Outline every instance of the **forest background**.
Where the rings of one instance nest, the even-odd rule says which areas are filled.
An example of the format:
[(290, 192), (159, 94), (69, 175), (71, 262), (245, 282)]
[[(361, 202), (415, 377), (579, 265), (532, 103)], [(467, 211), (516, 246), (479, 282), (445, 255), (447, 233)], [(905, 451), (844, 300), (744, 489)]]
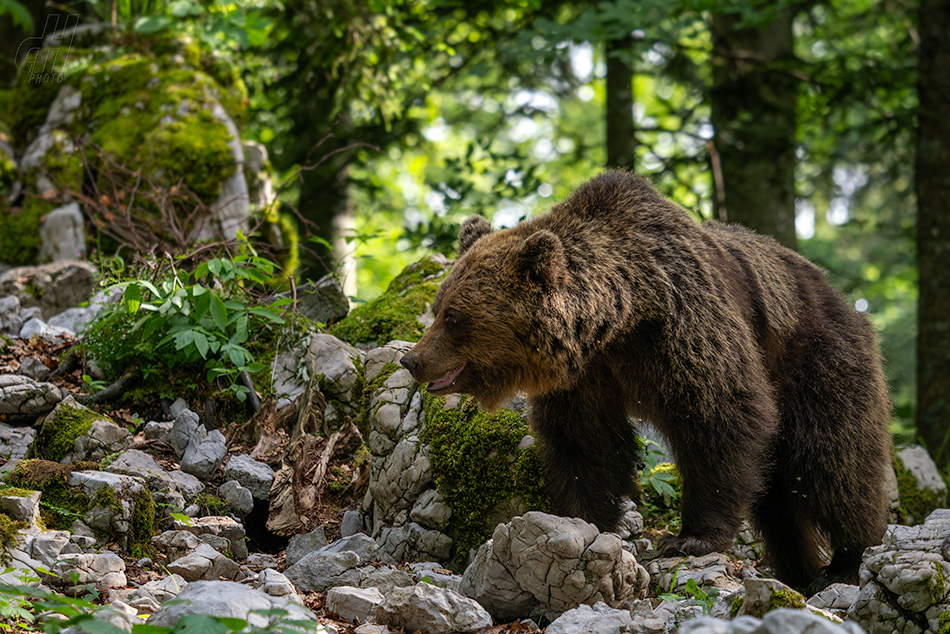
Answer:
[(264, 144), (279, 175), (288, 179), (280, 204), (296, 211), (308, 241), (296, 274), (302, 280), (335, 271), (357, 303), (376, 297), (401, 268), (431, 251), (452, 255), (458, 224), (470, 213), (484, 214), (497, 228), (542, 211), (607, 165), (634, 168), (698, 218), (742, 222), (791, 246), (828, 271), (830, 279), (877, 327), (891, 389), (897, 439), (922, 441), (945, 466), (950, 428), (950, 154), (950, 56), (943, 41), (950, 30), (950, 3), (939, 0), (864, 0), (748, 2), (729, 0), (608, 0), (603, 2), (406, 0), (249, 0), (91, 0), (62, 4), (37, 0), (0, 0), (0, 81), (6, 89), (16, 80), (18, 45), (70, 16), (133, 33), (175, 33), (190, 36), (236, 69), (247, 88), (248, 106), (241, 133)]

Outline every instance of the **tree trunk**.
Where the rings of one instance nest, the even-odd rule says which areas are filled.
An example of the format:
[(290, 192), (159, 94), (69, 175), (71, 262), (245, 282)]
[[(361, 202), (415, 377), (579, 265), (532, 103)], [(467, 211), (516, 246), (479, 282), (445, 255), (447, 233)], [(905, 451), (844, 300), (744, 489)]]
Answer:
[(919, 299), (917, 355), (917, 432), (940, 466), (944, 468), (950, 463), (950, 453), (947, 449), (950, 426), (950, 291), (950, 169), (950, 121), (945, 114), (950, 98), (950, 49), (946, 44), (946, 36), (950, 31), (950, 4), (944, 0), (921, 0), (919, 12), (920, 40), (918, 90), (919, 98), (919, 129), (915, 182), (918, 201), (917, 236), (918, 243)]
[(713, 48), (713, 86), (710, 94), (712, 121), (715, 131), (713, 170), (721, 170), (714, 175), (714, 182), (723, 186), (715, 195), (717, 217), (724, 221), (740, 223), (757, 231), (774, 237), (787, 247), (798, 248), (795, 227), (795, 192), (796, 108), (797, 88), (793, 77), (777, 67), (793, 59), (792, 15), (784, 14), (763, 28), (739, 27), (739, 17), (732, 14), (714, 16), (712, 22)]
[(605, 44), (607, 69), (606, 76), (606, 134), (607, 166), (633, 169), (635, 162), (635, 149), (637, 145), (633, 115), (633, 92), (632, 83), (634, 75), (634, 67), (632, 59), (634, 42), (632, 35), (628, 34), (620, 39), (607, 40)]

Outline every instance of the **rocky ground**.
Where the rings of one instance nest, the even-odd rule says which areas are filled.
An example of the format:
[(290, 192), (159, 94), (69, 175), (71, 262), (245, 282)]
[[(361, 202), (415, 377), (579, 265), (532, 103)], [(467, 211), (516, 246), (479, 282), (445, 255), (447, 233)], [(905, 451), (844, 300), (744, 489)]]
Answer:
[[(81, 266), (59, 264), (41, 271), (9, 270), (0, 281), (0, 385), (0, 538), (8, 565), (0, 584), (38, 587), (71, 597), (95, 590), (104, 609), (94, 616), (128, 632), (136, 622), (170, 628), (190, 613), (242, 619), (261, 629), (277, 617), (305, 622), (307, 630), (368, 634), (387, 632), (671, 632), (948, 632), (950, 616), (950, 511), (932, 510), (946, 502), (946, 488), (924, 451), (911, 447), (897, 450), (894, 501), (895, 522), (881, 545), (866, 552), (859, 586), (836, 585), (808, 600), (768, 577), (753, 535), (745, 530), (732, 550), (696, 558), (657, 558), (653, 546), (657, 532), (645, 531), (642, 510), (631, 504), (618, 533), (602, 533), (588, 523), (544, 513), (543, 491), (529, 476), (537, 465), (519, 401), (490, 418), (464, 399), (429, 399), (397, 364), (411, 343), (390, 339), (355, 346), (327, 332), (310, 331), (274, 358), (272, 409), (252, 419), (256, 434), (223, 424), (198, 403), (182, 399), (142, 412), (116, 401), (90, 402), (86, 367), (50, 377), (106, 296), (96, 295), (86, 307), (75, 306), (86, 299), (59, 299), (85, 282), (91, 297), (94, 273)], [(427, 263), (415, 285), (393, 286), (401, 297), (445, 273), (448, 262)], [(7, 609), (16, 599), (0, 594), (0, 614), (11, 627), (27, 626)], [(447, 460), (446, 437), (465, 448), (462, 458)], [(32, 302), (22, 290), (42, 286), (48, 302)], [(493, 480), (478, 470), (488, 464)]]

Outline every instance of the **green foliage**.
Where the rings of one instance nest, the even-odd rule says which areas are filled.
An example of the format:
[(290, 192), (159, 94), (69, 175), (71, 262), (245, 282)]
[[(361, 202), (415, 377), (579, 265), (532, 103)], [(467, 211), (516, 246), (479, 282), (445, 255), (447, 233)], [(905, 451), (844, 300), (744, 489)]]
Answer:
[(266, 41), (274, 22), (263, 15), (263, 11), (252, 4), (237, 4), (220, 0), (201, 2), (193, 0), (174, 0), (170, 2), (156, 3), (156, 10), (143, 14), (131, 13), (134, 31), (144, 34), (151, 34), (167, 31), (176, 31), (194, 36), (213, 49), (235, 48), (246, 49), (262, 45)]
[(709, 615), (711, 612), (719, 593), (719, 589), (714, 587), (707, 590), (700, 586), (694, 578), (689, 578), (684, 585), (682, 594), (672, 591), (676, 584), (677, 571), (673, 578), (670, 591), (659, 595), (660, 599), (674, 603), (688, 598), (688, 605), (697, 605), (702, 607), (702, 611), (704, 615)]
[(123, 373), (134, 365), (147, 375), (179, 367), (203, 367), (209, 385), (222, 378), (226, 384), (223, 390), (243, 402), (250, 390), (237, 381), (241, 371), (253, 374), (265, 371), (267, 367), (257, 362), (249, 349), (249, 341), (275, 326), (285, 324), (281, 308), (291, 300), (267, 301), (255, 298), (251, 291), (258, 291), (258, 297), (266, 296), (274, 279), (275, 265), (261, 256), (245, 240), (237, 256), (213, 258), (200, 264), (189, 274), (181, 276), (177, 270), (157, 285), (145, 279), (119, 283), (115, 287), (124, 289), (122, 303), (105, 309), (86, 334), (86, 346), (97, 360), (114, 375)]
[[(662, 450), (645, 448), (644, 455), (645, 467), (640, 477), (641, 484), (652, 489), (652, 493), (644, 492), (649, 497), (659, 496), (664, 500), (674, 500), (680, 497), (681, 486), (675, 465), (668, 463), (659, 463), (660, 458), (664, 455)], [(654, 441), (646, 440), (644, 444), (657, 445)]]
[(495, 526), (491, 516), (497, 504), (516, 497), (523, 505), (525, 511), (535, 510), (550, 511), (551, 505), (546, 492), (541, 463), (535, 446), (531, 446), (519, 452), (518, 446), (524, 436), (530, 433), (527, 425), (517, 412), (503, 409), (493, 413), (482, 411), (472, 397), (464, 397), (456, 408), (446, 411), (444, 398), (425, 394), (425, 425), (421, 439), (430, 446), (430, 462), (437, 487), (452, 508), (449, 531), (455, 541), (455, 561), (463, 565), (470, 550), (488, 539)]
[(2, 262), (13, 265), (26, 265), (34, 263), (40, 247), (39, 229), (41, 218), (54, 209), (55, 205), (37, 197), (27, 197), (21, 207), (11, 209), (5, 197), (0, 202), (0, 250), (3, 254)]
[(895, 450), (892, 454), (892, 462), (897, 479), (900, 506), (897, 511), (900, 522), (911, 525), (921, 524), (933, 510), (944, 507), (946, 503), (946, 493), (940, 495), (933, 490), (919, 487), (917, 480), (911, 471), (905, 468)]
[(19, 27), (23, 32), (31, 32), (33, 29), (33, 20), (29, 11), (25, 5), (17, 0), (0, 0), (0, 16), (8, 14), (11, 16), (12, 22), (15, 27)]

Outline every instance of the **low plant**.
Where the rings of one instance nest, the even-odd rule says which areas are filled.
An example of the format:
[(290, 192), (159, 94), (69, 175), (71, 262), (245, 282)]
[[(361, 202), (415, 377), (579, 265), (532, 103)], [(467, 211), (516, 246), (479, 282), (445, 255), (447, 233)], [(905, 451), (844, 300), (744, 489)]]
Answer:
[(679, 570), (674, 575), (669, 592), (658, 595), (660, 599), (674, 603), (688, 599), (688, 605), (696, 605), (701, 606), (704, 615), (709, 615), (711, 612), (719, 592), (718, 588), (703, 589), (694, 578), (688, 579), (684, 585), (682, 594), (673, 591)]
[(179, 271), (172, 262), (167, 277), (158, 282), (142, 279), (121, 282), (109, 288), (123, 288), (122, 301), (106, 309), (87, 336), (88, 346), (97, 360), (118, 375), (135, 365), (145, 374), (183, 366), (202, 366), (210, 385), (224, 381), (222, 391), (230, 393), (243, 402), (251, 390), (239, 381), (240, 373), (254, 374), (266, 369), (266, 365), (257, 362), (248, 347), (249, 340), (272, 326), (285, 324), (281, 310), (291, 299), (268, 301), (269, 292), (275, 279), (276, 265), (258, 254), (246, 239), (241, 239), (239, 254), (231, 257), (216, 257), (200, 263), (190, 272)]

